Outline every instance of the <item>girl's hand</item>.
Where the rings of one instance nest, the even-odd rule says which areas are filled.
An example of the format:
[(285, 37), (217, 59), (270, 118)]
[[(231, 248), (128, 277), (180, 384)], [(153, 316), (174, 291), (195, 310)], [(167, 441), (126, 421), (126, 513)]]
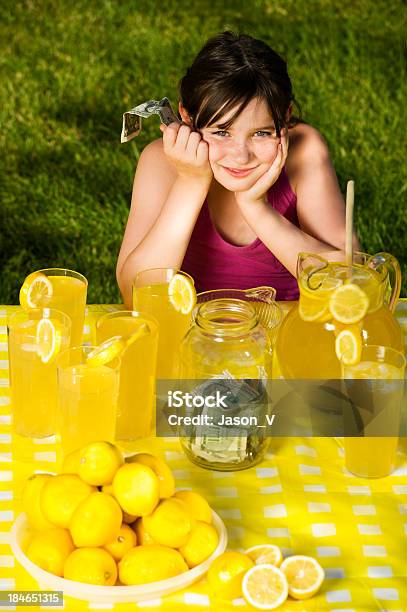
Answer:
[(280, 142), (278, 146), (276, 157), (269, 168), (265, 172), (248, 191), (236, 192), (235, 195), (238, 204), (246, 204), (264, 201), (264, 198), (268, 191), (278, 178), (285, 163), (288, 152), (288, 130), (284, 129), (281, 133)]
[(176, 169), (179, 176), (185, 178), (207, 182), (209, 186), (212, 179), (213, 175), (209, 162), (208, 145), (202, 138), (199, 132), (192, 131), (188, 125), (184, 124), (171, 123), (168, 127), (161, 123), (160, 128), (163, 133), (163, 138), (164, 152), (171, 163)]

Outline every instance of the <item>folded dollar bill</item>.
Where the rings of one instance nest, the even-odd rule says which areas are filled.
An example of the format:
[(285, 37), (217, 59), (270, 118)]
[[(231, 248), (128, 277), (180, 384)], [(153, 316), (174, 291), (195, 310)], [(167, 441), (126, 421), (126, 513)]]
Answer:
[(160, 101), (152, 100), (147, 101), (131, 109), (123, 114), (123, 120), (121, 136), (121, 142), (127, 142), (139, 134), (141, 130), (141, 118), (147, 118), (155, 114), (159, 115), (161, 122), (167, 125), (173, 122), (181, 123), (179, 119), (172, 108), (168, 98), (164, 97)]

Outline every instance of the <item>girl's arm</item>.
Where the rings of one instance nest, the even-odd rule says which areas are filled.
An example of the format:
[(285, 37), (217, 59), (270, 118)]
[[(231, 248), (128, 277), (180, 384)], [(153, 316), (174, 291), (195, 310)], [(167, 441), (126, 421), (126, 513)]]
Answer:
[(134, 181), (130, 213), (119, 255), (116, 269), (117, 279), (125, 304), (128, 308), (132, 308), (132, 284), (137, 273), (141, 270), (158, 267), (167, 267), (180, 268), (197, 218), (208, 191), (212, 176), (208, 160), (207, 144), (201, 140), (200, 135), (192, 132), (187, 126), (177, 126), (173, 124), (164, 129), (163, 141), (159, 140), (147, 146), (140, 157)]
[[(256, 234), (290, 272), (295, 276), (298, 253), (302, 251), (318, 253), (345, 248), (345, 207), (328, 151), (326, 143), (315, 129), (306, 125), (300, 125), (290, 147), (290, 156), (286, 163), (290, 171), (291, 185), (297, 196), (297, 212), (300, 228), (296, 226), (271, 207), (263, 195), (268, 191), (258, 187), (261, 181), (266, 185), (268, 177), (262, 176), (256, 185), (250, 190), (236, 194), (236, 198), (246, 221)], [(273, 164), (281, 170), (287, 155), (288, 141), (282, 137), (282, 145)], [(359, 249), (359, 244), (355, 234), (353, 239), (355, 251)]]

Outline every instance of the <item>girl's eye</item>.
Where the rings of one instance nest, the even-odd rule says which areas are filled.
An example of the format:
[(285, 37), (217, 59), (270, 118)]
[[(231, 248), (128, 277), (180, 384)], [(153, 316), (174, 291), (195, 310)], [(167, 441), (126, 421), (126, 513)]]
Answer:
[(270, 136), (274, 137), (276, 136), (276, 132), (274, 130), (273, 132), (260, 130), (254, 134), (257, 136), (266, 137), (270, 137)]
[(217, 136), (224, 137), (228, 135), (228, 132), (224, 130), (219, 130), (215, 132), (212, 133)]

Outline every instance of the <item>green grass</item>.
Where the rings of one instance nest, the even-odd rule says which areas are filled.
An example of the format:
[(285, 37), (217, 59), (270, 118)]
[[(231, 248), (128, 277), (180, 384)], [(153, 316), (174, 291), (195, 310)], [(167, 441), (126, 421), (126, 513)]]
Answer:
[(407, 195), (406, 107), (407, 91), (405, 34), (407, 13), (403, 0), (268, 0), (264, 1), (230, 0), (223, 3), (199, 0), (186, 4), (169, 0), (161, 5), (166, 9), (159, 13), (154, 0), (82, 0), (62, 2), (58, 0), (2, 0), (0, 7), (0, 150), (0, 303), (17, 303), (20, 283), (29, 272), (42, 267), (63, 266), (81, 271), (89, 279), (89, 303), (119, 301), (115, 278), (115, 263), (128, 213), (134, 169), (140, 150), (152, 139), (160, 135), (157, 120), (147, 121), (138, 140), (120, 145), (121, 113), (143, 100), (167, 95), (176, 102), (178, 80), (207, 37), (227, 28), (263, 38), (288, 59), (295, 94), (301, 104), (304, 118), (319, 129), (327, 139), (343, 193), (349, 178), (356, 180), (356, 227), (366, 252), (390, 251), (400, 260), (404, 275), (403, 296), (407, 295), (406, 199)]

